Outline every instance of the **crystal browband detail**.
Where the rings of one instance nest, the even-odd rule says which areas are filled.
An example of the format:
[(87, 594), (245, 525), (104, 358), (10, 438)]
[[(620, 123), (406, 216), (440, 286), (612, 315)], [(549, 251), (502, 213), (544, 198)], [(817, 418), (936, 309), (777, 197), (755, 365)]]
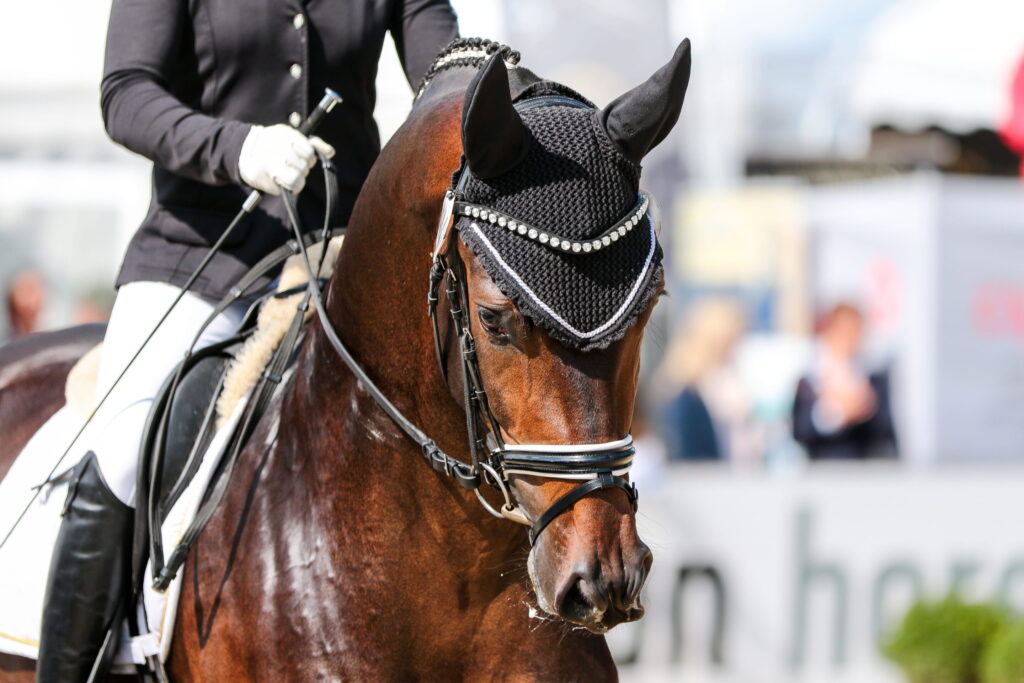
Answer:
[(598, 251), (609, 246), (631, 231), (640, 223), (648, 209), (649, 201), (646, 195), (640, 194), (636, 205), (625, 218), (619, 220), (610, 228), (597, 237), (586, 240), (567, 238), (548, 231), (533, 227), (515, 218), (482, 205), (456, 200), (455, 211), (457, 215), (472, 218), (495, 225), (554, 249), (574, 253), (588, 253)]

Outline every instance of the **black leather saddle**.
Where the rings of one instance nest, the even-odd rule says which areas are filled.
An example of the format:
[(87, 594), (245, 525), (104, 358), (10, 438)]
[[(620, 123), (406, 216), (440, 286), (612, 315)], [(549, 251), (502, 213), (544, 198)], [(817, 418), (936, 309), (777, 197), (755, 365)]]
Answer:
[[(183, 362), (186, 368), (172, 395), (172, 389), (177, 369), (166, 380), (151, 409), (144, 432), (140, 456), (140, 471), (147, 470), (148, 480), (159, 483), (159, 491), (148, 490), (148, 496), (157, 496), (162, 519), (173, 505), (196, 473), (202, 458), (215, 433), (216, 403), (230, 365), (248, 334), (242, 333), (234, 337), (196, 352)], [(151, 465), (158, 461), (161, 471), (159, 477), (152, 477)], [(158, 450), (162, 451), (162, 457), (154, 458)]]
[[(147, 561), (153, 562), (155, 589), (162, 590), (168, 586), (221, 499), (230, 481), (233, 468), (247, 440), (280, 386), (286, 369), (292, 362), (302, 334), (304, 314), (308, 307), (308, 293), (297, 307), (290, 326), (253, 389), (239, 422), (232, 433), (204, 491), (196, 516), (170, 555), (165, 557), (160, 529), (168, 513), (192, 481), (216, 432), (216, 402), (224, 383), (229, 366), (244, 343), (256, 330), (256, 318), (262, 302), (271, 297), (285, 298), (307, 291), (304, 284), (284, 292), (265, 292), (252, 304), (235, 336), (187, 355), (167, 379), (153, 402), (141, 440), (135, 499), (136, 515), (132, 554), (132, 586), (134, 599), (140, 596)], [(297, 244), (289, 241), (250, 270), (228, 296), (217, 305), (210, 319), (239, 297), (255, 279), (300, 250)], [(326, 239), (344, 233), (341, 227), (323, 233)], [(315, 241), (315, 234), (303, 237), (307, 245)]]

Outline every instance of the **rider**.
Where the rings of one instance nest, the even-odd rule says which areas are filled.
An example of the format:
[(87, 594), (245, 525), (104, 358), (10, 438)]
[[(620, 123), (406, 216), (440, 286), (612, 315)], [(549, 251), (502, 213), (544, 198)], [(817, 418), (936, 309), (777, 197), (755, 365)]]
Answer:
[[(377, 64), (386, 32), (391, 31), (409, 83), (416, 85), (440, 50), (457, 36), (457, 20), (448, 0), (257, 0), (243, 5), (202, 0), (114, 0), (109, 21), (101, 103), (106, 129), (113, 140), (154, 161), (152, 198), (149, 211), (130, 243), (116, 281), (118, 292), (104, 342), (96, 396), (105, 394), (253, 188), (278, 196), (280, 186), (300, 192), (318, 152), (330, 157), (338, 147), (339, 220), (346, 223), (356, 197), (381, 146), (373, 116)], [(152, 400), (215, 304), (249, 268), (290, 237), (282, 201), (265, 200), (216, 255), (114, 389), (94, 419), (89, 452), (77, 466), (49, 573), (37, 672), (39, 682), (87, 680), (102, 647), (125, 578), (140, 435)], [(307, 138), (296, 129), (328, 86), (345, 99), (320, 126), (321, 138)], [(238, 304), (218, 315), (196, 346), (207, 346), (234, 334), (245, 308)], [(311, 226), (323, 215), (324, 190), (313, 185), (299, 199), (300, 216)]]

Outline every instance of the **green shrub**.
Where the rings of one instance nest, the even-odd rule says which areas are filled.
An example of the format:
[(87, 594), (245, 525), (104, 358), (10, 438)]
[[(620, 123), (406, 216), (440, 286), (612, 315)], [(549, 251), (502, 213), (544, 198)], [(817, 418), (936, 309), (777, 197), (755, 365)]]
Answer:
[(952, 595), (939, 602), (919, 602), (909, 610), (893, 637), (884, 647), (885, 654), (899, 665), (911, 683), (980, 683), (980, 661), (984, 648), (992, 636), (1004, 626), (1006, 618), (1002, 610), (996, 606), (967, 604), (957, 597)]
[(1024, 680), (1024, 623), (1018, 622), (1006, 626), (993, 636), (983, 654), (981, 664), (981, 682), (986, 683), (1019, 683)]

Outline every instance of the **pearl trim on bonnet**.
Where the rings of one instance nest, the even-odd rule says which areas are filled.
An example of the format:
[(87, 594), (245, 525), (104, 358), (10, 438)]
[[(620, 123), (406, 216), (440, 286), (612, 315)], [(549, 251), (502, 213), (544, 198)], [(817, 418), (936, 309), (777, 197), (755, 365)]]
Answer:
[(615, 327), (631, 311), (651, 269), (657, 243), (653, 221), (647, 216), (647, 222), (650, 232), (650, 245), (644, 261), (644, 266), (621, 305), (604, 323), (593, 329), (587, 331), (578, 329), (558, 314), (554, 308), (543, 300), (503, 258), (500, 252), (494, 247), (480, 228), (475, 222), (471, 224), (471, 229), (480, 239), (498, 265), (511, 277), (532, 303), (566, 330), (584, 340), (598, 338), (611, 328)]
[(649, 206), (648, 197), (640, 192), (637, 205), (626, 218), (616, 222), (614, 226), (592, 240), (577, 240), (563, 237), (547, 231), (532, 227), (523, 222), (482, 205), (461, 201), (455, 202), (455, 212), (459, 215), (476, 219), (496, 225), (553, 249), (565, 252), (586, 253), (599, 251), (624, 236), (640, 223), (646, 213)]

